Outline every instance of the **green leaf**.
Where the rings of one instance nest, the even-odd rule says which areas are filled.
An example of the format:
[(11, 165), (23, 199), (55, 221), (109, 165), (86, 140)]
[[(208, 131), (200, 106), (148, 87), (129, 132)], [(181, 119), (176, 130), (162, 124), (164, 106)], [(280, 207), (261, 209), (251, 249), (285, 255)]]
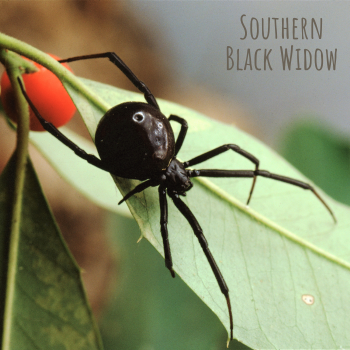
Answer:
[[(350, 319), (348, 315), (350, 311), (350, 238), (348, 232), (350, 221), (349, 208), (337, 203), (320, 192), (334, 211), (339, 223), (335, 225), (325, 208), (312, 193), (293, 186), (259, 177), (250, 207), (245, 206), (252, 179), (194, 179), (194, 187), (184, 200), (194, 213), (203, 229), (211, 250), (229, 287), (234, 321), (234, 337), (251, 348), (331, 348), (350, 346)], [(302, 180), (306, 179), (278, 155), (260, 142), (233, 127), (209, 119), (193, 111), (169, 102), (158, 100), (162, 111), (165, 115), (174, 114), (184, 117), (189, 123), (189, 132), (179, 156), (183, 161), (226, 143), (235, 143), (260, 159), (261, 169)], [(169, 233), (175, 271), (213, 311), (228, 330), (229, 322), (226, 303), (203, 253), (189, 225), (173, 205), (169, 202)], [(128, 200), (129, 208), (141, 228), (142, 235), (163, 255), (159, 223), (159, 209), (157, 189), (150, 188)], [(144, 101), (141, 95), (83, 79), (83, 83), (111, 105), (127, 101)], [(227, 152), (202, 164), (196, 168), (253, 169), (252, 164), (233, 152)], [(115, 178), (123, 195), (136, 185), (137, 181)], [(98, 116), (90, 111), (87, 123), (91, 132), (96, 128)], [(76, 94), (73, 98), (78, 107), (82, 103), (87, 105), (83, 97)], [(174, 124), (174, 130), (179, 131), (178, 125)]]
[[(177, 350), (181, 349), (192, 350), (198, 349), (202, 350), (225, 349), (225, 335), (226, 331), (218, 319), (187, 286), (180, 278), (171, 278), (167, 269), (164, 268), (164, 260), (158, 253), (146, 240), (142, 240), (136, 247), (135, 243), (139, 234), (139, 228), (134, 220), (116, 215), (110, 215), (109, 225), (107, 227), (112, 235), (111, 241), (115, 246), (118, 258), (118, 275), (115, 291), (111, 296), (111, 301), (105, 311), (100, 326), (101, 333), (105, 350), (121, 349), (125, 350), (144, 349), (163, 350)], [(135, 256), (135, 247), (138, 251)], [(231, 343), (230, 349), (234, 348)]]
[[(1, 325), (4, 329), (2, 349), (67, 349), (82, 350), (103, 349), (85, 294), (80, 277), (80, 272), (61, 237), (41, 190), (38, 180), (30, 162), (26, 166), (19, 239), (15, 242), (18, 246), (18, 260), (14, 259), (9, 252), (11, 209), (13, 198), (15, 159), (13, 156), (0, 177), (0, 246), (1, 262), (0, 273), (2, 302), (0, 306), (1, 316)], [(14, 274), (14, 283), (9, 289), (7, 271)], [(6, 318), (4, 318), (5, 303), (7, 308)]]
[[(124, 216), (130, 216), (130, 212), (125, 203), (119, 206), (118, 202), (123, 198), (117, 189), (110, 174), (90, 165), (90, 164), (78, 157), (68, 148), (50, 134), (46, 132), (32, 132), (30, 135), (30, 141), (47, 160), (60, 175), (64, 179), (73, 186), (85, 196), (99, 206)], [(93, 143), (78, 135), (67, 128), (59, 128), (63, 133), (87, 152), (91, 154), (97, 155), (96, 149)]]

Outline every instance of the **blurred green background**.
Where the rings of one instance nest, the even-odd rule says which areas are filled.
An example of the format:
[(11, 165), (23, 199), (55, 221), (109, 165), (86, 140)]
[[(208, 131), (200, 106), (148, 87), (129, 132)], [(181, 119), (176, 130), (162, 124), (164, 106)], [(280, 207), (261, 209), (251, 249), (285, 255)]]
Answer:
[(281, 136), (279, 144), (280, 153), (306, 176), (333, 198), (343, 203), (350, 205), (350, 136), (335, 130), (331, 125), (320, 122), (320, 119), (315, 116), (303, 115), (289, 126), (285, 134)]

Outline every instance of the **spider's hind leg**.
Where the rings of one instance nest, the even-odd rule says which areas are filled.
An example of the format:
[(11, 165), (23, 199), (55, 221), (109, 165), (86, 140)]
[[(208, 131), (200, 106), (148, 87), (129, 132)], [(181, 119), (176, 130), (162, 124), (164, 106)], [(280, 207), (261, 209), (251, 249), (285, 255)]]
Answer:
[(125, 75), (138, 90), (143, 93), (145, 98), (148, 103), (158, 109), (159, 107), (157, 102), (154, 96), (149, 89), (146, 84), (137, 78), (137, 77), (118, 55), (113, 52), (106, 52), (102, 53), (94, 54), (72, 57), (68, 58), (59, 60), (60, 63), (72, 62), (82, 60), (101, 58), (108, 58), (113, 64), (119, 68), (121, 72)]
[(29, 105), (38, 119), (41, 124), (43, 128), (51, 134), (61, 142), (72, 150), (73, 150), (76, 155), (85, 160), (89, 163), (101, 169), (110, 172), (108, 165), (103, 162), (102, 160), (91, 154), (86, 153), (86, 152), (69, 139), (63, 134), (51, 123), (47, 121), (42, 117), (37, 109), (27, 94), (19, 77), (18, 82), (20, 86), (21, 90)]
[(183, 118), (179, 117), (175, 115), (170, 115), (169, 119), (167, 120), (171, 121), (172, 120), (177, 122), (181, 124), (181, 128), (180, 132), (176, 141), (175, 148), (175, 156), (176, 156), (181, 148), (183, 143), (188, 129), (188, 125), (187, 121)]

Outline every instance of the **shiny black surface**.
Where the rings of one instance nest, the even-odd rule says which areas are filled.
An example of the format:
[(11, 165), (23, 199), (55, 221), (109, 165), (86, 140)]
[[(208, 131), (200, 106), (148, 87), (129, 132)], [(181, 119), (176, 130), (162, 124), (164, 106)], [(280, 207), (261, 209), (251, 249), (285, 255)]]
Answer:
[(103, 117), (98, 125), (95, 138), (95, 143), (102, 161), (109, 165), (110, 172), (121, 177), (142, 180), (150, 178), (162, 170), (166, 169), (174, 155), (175, 149), (175, 141), (173, 132), (170, 124), (167, 118), (157, 109), (149, 104), (136, 102), (128, 102), (116, 106), (110, 109)]

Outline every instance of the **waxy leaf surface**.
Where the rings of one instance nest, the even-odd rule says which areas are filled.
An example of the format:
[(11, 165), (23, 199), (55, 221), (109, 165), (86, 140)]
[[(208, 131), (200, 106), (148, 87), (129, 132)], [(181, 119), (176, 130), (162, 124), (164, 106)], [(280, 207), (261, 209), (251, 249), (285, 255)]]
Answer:
[[(12, 157), (0, 178), (0, 246), (1, 262), (0, 271), (2, 303), (0, 307), (1, 312), (1, 324), (6, 326), (4, 331), (10, 333), (2, 336), (9, 342), (5, 344), (3, 339), (2, 349), (47, 349), (102, 350), (100, 338), (87, 301), (80, 277), (80, 271), (62, 239), (43, 195), (35, 173), (30, 162), (26, 165), (22, 212), (19, 239), (15, 242), (18, 246), (18, 259), (14, 260), (9, 253), (9, 241), (12, 234), (10, 225), (15, 166), (15, 157)], [(15, 265), (15, 275), (13, 288), (7, 288), (7, 277), (8, 265)], [(11, 311), (4, 320), (4, 306), (10, 298), (12, 302), (9, 308)], [(13, 295), (8, 295), (11, 290)]]
[[(319, 191), (333, 210), (338, 220), (336, 225), (326, 209), (311, 192), (283, 183), (264, 178), (258, 178), (255, 191), (249, 207), (244, 204), (247, 199), (252, 179), (193, 179), (194, 187), (183, 199), (193, 212), (202, 227), (210, 248), (229, 287), (234, 320), (234, 337), (251, 348), (269, 349), (292, 348), (350, 348), (350, 235), (350, 209), (334, 201)], [(214, 121), (194, 111), (166, 101), (157, 100), (164, 115), (177, 114), (188, 121), (189, 131), (178, 158), (185, 161), (223, 144), (234, 143), (257, 157), (260, 161), (260, 168), (271, 172), (309, 182), (280, 156), (257, 140), (234, 127)], [(169, 200), (169, 234), (175, 271), (219, 318), (228, 330), (229, 321), (226, 303), (198, 242), (189, 225)], [(163, 255), (163, 249), (159, 223), (159, 205), (157, 189), (150, 188), (128, 200), (129, 208), (139, 225), (143, 236)], [(83, 79), (84, 83), (111, 106), (127, 101), (144, 101), (142, 95), (125, 91)], [(223, 169), (254, 169), (253, 164), (234, 152), (229, 151), (194, 168), (201, 169), (206, 168)], [(93, 136), (103, 112), (99, 111), (79, 94), (67, 87)], [(116, 178), (116, 183), (124, 195), (139, 182)], [(172, 122), (175, 132), (179, 132), (179, 125)], [(81, 181), (88, 181), (88, 174)]]

